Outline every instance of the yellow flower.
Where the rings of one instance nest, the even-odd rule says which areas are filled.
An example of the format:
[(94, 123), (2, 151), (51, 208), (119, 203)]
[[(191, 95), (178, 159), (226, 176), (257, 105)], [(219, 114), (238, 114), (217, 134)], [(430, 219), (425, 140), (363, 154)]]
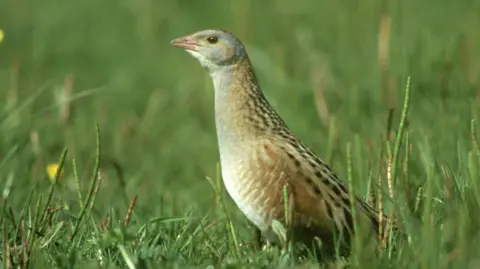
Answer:
[[(47, 165), (46, 169), (47, 175), (48, 173), (49, 179), (53, 182), (55, 179), (55, 175), (57, 171), (59, 168), (59, 164), (55, 163), (51, 163)], [(63, 168), (60, 172), (59, 177), (59, 179), (63, 177), (64, 173), (64, 172)]]
[(4, 33), (2, 29), (0, 29), (0, 43), (3, 41), (4, 37)]

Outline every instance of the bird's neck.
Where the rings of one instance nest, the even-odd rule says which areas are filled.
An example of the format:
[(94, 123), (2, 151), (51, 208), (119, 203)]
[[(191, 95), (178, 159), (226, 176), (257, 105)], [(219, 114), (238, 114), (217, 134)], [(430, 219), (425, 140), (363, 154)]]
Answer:
[(211, 73), (215, 90), (215, 115), (217, 132), (219, 143), (228, 142), (232, 142), (237, 143), (263, 135), (277, 125), (283, 123), (270, 105), (266, 99), (258, 84), (256, 76), (248, 58), (247, 58), (234, 65), (228, 66)]

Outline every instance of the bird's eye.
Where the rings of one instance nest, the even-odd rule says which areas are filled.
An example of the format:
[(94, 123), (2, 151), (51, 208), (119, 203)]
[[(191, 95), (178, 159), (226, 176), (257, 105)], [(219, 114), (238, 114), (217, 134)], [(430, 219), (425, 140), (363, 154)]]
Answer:
[(210, 36), (206, 39), (210, 44), (214, 44), (218, 42), (218, 38), (215, 36)]

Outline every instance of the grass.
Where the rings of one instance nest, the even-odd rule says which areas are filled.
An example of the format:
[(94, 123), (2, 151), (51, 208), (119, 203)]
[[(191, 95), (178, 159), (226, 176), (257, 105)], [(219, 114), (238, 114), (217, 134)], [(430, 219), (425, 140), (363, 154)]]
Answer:
[[(6, 1), (0, 2), (0, 27), (4, 34), (0, 47), (0, 184), (3, 190), (0, 220), (1, 265), (5, 268), (203, 268), (318, 268), (313, 255), (300, 260), (277, 247), (255, 252), (248, 223), (225, 192), (220, 178), (213, 114), (213, 92), (209, 78), (194, 59), (167, 44), (172, 38), (207, 27), (226, 28), (236, 33), (246, 45), (266, 94), (293, 131), (330, 164), (340, 177), (353, 186), (354, 192), (401, 219), (408, 240), (385, 236), (390, 245), (375, 255), (357, 242), (350, 258), (320, 264), (327, 269), (349, 264), (353, 268), (475, 268), (480, 264), (478, 252), (480, 195), (480, 151), (478, 134), (479, 92), (480, 23), (478, 2), (429, 1), (425, 0), (344, 2), (327, 0), (292, 3), (285, 1), (178, 1), (118, 0), (67, 2), (48, 0), (40, 1)], [(402, 113), (408, 76), (412, 79), (407, 118)], [(49, 176), (45, 169), (52, 163), (63, 166), (64, 172)]]

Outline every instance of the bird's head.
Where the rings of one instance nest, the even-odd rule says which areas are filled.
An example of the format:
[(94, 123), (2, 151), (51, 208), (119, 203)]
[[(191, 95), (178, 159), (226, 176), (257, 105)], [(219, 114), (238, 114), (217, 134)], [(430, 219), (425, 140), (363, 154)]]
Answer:
[(211, 74), (223, 68), (234, 65), (246, 57), (246, 52), (242, 43), (232, 34), (221, 30), (211, 29), (196, 32), (192, 34), (174, 39), (169, 43), (172, 45), (185, 50), (199, 61), (202, 66)]

